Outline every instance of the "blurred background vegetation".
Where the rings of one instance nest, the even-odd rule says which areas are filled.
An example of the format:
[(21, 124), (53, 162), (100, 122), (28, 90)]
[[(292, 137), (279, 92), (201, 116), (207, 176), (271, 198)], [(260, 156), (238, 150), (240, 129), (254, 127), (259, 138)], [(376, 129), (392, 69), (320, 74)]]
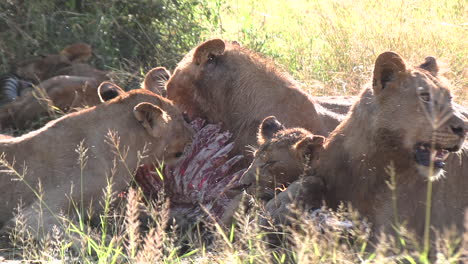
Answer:
[(468, 2), (464, 0), (412, 0), (406, 1), (368, 0), (303, 0), (289, 1), (267, 0), (107, 0), (96, 1), (86, 0), (2, 0), (0, 4), (0, 72), (8, 71), (11, 64), (32, 55), (59, 52), (65, 45), (82, 40), (92, 45), (95, 53), (93, 64), (100, 68), (115, 71), (118, 84), (133, 88), (147, 70), (156, 66), (164, 66), (172, 70), (185, 53), (200, 42), (212, 37), (234, 40), (273, 59), (293, 75), (316, 95), (336, 95), (355, 94), (370, 78), (374, 60), (378, 54), (386, 50), (395, 50), (414, 64), (421, 63), (426, 55), (436, 56), (445, 62), (448, 70), (447, 75), (454, 85), (457, 101), (467, 105), (468, 97), (468, 71), (467, 67), (468, 51)]

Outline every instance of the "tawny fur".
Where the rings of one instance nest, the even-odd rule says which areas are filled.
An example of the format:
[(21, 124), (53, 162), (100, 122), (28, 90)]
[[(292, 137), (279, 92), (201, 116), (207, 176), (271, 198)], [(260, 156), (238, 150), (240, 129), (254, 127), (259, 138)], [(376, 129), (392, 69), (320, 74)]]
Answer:
[[(466, 123), (454, 113), (450, 103), (450, 93), (449, 86), (442, 78), (418, 67), (413, 68), (406, 65), (398, 55), (384, 52), (377, 61), (374, 73), (374, 87), (364, 89), (347, 117), (330, 136), (320, 159), (317, 174), (324, 179), (327, 187), (326, 200), (329, 206), (336, 208), (339, 202), (348, 202), (375, 225), (375, 230), (392, 231), (391, 227), (394, 217), (394, 210), (391, 199), (392, 194), (386, 183), (390, 178), (385, 169), (392, 163), (396, 171), (398, 215), (400, 222), (407, 224), (409, 228), (421, 236), (423, 232), (427, 177), (422, 176), (414, 160), (413, 145), (423, 141), (431, 141), (433, 135), (442, 135), (436, 139), (437, 143), (447, 147), (463, 144), (463, 136), (456, 134), (451, 130), (464, 128), (466, 134)], [(433, 182), (432, 225), (438, 228), (448, 228), (452, 225), (462, 229), (464, 211), (468, 204), (468, 192), (466, 187), (468, 183), (468, 158), (465, 143), (464, 150), (458, 155), (452, 153), (447, 161), (445, 176)], [(439, 105), (449, 117), (439, 128), (432, 128), (431, 123), (424, 113), (423, 105), (417, 93), (419, 87), (427, 88), (433, 97), (439, 97)], [(389, 70), (393, 65), (393, 71), (391, 75), (383, 77)], [(440, 110), (434, 109), (435, 114)]]
[(238, 45), (218, 39), (213, 39), (201, 44), (188, 53), (178, 65), (166, 86), (168, 98), (172, 100), (183, 108), (192, 117), (200, 116), (206, 118), (211, 122), (222, 122), (227, 130), (232, 131), (236, 147), (234, 153), (242, 152), (247, 155), (246, 163), (253, 159), (246, 146), (255, 145), (255, 134), (260, 123), (266, 116), (275, 115), (286, 127), (303, 127), (311, 131), (315, 134), (326, 135), (341, 121), (337, 118), (335, 123), (325, 127), (320, 112), (317, 111), (312, 98), (301, 90), (299, 85), (291, 76), (286, 73), (279, 71), (273, 63)]
[(98, 96), (97, 89), (100, 83), (109, 79), (108, 72), (99, 70), (90, 65), (85, 62), (92, 56), (92, 51), (89, 45), (82, 43), (78, 43), (66, 47), (58, 54), (53, 54), (42, 57), (33, 58), (20, 62), (14, 66), (13, 72), (19, 79), (29, 81), (38, 86), (33, 89), (29, 88), (19, 87), (21, 94), (16, 100), (5, 105), (0, 108), (0, 129), (18, 129), (22, 130), (30, 128), (32, 123), (41, 117), (47, 116), (50, 111), (55, 111), (49, 106), (54, 106), (64, 112), (68, 112), (80, 108), (97, 105), (100, 101)]
[[(27, 168), (24, 181), (12, 180), (16, 177), (4, 170), (0, 175), (1, 182), (0, 189), (0, 225), (4, 225), (4, 230), (12, 226), (15, 221), (13, 217), (13, 210), (21, 200), (23, 205), (22, 212), (25, 216), (26, 225), (34, 229), (39, 226), (50, 232), (53, 225), (59, 225), (57, 216), (60, 212), (73, 214), (75, 210), (70, 205), (69, 197), (77, 203), (79, 209), (81, 204), (87, 211), (91, 205), (94, 213), (99, 213), (102, 209), (99, 202), (116, 159), (115, 149), (109, 143), (108, 133), (112, 130), (120, 139), (120, 150), (125, 156), (125, 162), (129, 170), (118, 159), (113, 178), (113, 190), (121, 191), (132, 179), (132, 173), (137, 169), (138, 157), (142, 157), (141, 164), (148, 164), (164, 160), (165, 164), (173, 164), (184, 149), (185, 144), (191, 141), (192, 131), (184, 121), (181, 113), (170, 101), (143, 89), (131, 91), (101, 105), (70, 114), (48, 123), (45, 127), (17, 138), (0, 141), (0, 151), (10, 163), (14, 161), (16, 170), (22, 173), (25, 165)], [(40, 180), (43, 192), (43, 203), (53, 211), (46, 210), (43, 204), (42, 219), (36, 210), (39, 208), (40, 202), (30, 189), (26, 186), (25, 182), (35, 188)], [(81, 173), (76, 150), (81, 141), (88, 150), (86, 154), (88, 158), (81, 179)], [(146, 152), (138, 154), (146, 148)]]

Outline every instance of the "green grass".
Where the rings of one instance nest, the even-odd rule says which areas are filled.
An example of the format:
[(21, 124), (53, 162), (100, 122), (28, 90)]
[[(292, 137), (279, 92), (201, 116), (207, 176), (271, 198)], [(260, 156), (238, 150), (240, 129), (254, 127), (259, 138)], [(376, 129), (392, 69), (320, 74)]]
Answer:
[[(92, 62), (99, 67), (117, 72), (117, 81), (126, 88), (135, 88), (146, 70), (155, 66), (164, 66), (173, 69), (182, 56), (199, 42), (212, 37), (235, 40), (252, 49), (272, 58), (304, 84), (304, 88), (317, 95), (354, 95), (370, 80), (374, 61), (378, 54), (387, 50), (397, 51), (412, 64), (417, 64), (430, 54), (445, 62), (457, 101), (468, 107), (468, 2), (461, 0), (367, 1), (363, 0), (323, 1), (298, 1), (249, 0), (223, 1), (128, 1), (126, 6), (122, 1), (33, 1), (25, 4), (12, 0), (0, 2), (0, 72), (5, 72), (14, 61), (42, 53), (55, 53), (68, 44), (84, 40), (92, 45), (96, 54)], [(91, 230), (82, 228), (86, 222), (71, 228), (87, 246), (75, 257), (67, 251), (70, 240), (57, 232), (49, 241), (34, 242), (19, 221), (14, 238), (18, 246), (10, 256), (47, 261), (58, 259), (68, 262), (95, 263), (136, 263), (144, 258), (159, 263), (320, 263), (418, 263), (424, 252), (422, 245), (409, 234), (398, 238), (385, 237), (375, 246), (367, 239), (363, 230), (357, 228), (351, 237), (334, 231), (323, 236), (304, 216), (299, 219), (298, 228), (290, 231), (286, 238), (290, 240), (277, 247), (270, 247), (264, 238), (266, 234), (255, 222), (263, 208), (257, 203), (248, 213), (237, 215), (237, 226), (224, 228), (209, 222), (206, 227), (214, 233), (208, 239), (197, 226), (183, 233), (171, 228), (164, 203), (150, 206), (144, 210), (137, 206), (137, 194), (132, 194), (126, 215), (127, 222), (113, 210), (106, 209), (101, 226)], [(440, 263), (456, 263), (460, 253), (459, 241), (448, 234), (434, 242)], [(142, 230), (136, 224), (139, 214), (150, 214), (149, 230)], [(104, 199), (106, 207), (112, 195), (108, 189)], [(350, 216), (354, 214), (343, 211), (342, 215)], [(376, 249), (374, 253), (369, 253), (372, 246)]]
[[(449, 68), (448, 76), (452, 81), (455, 93), (459, 96), (458, 101), (466, 103), (468, 99), (468, 73), (466, 61), (468, 57), (468, 44), (466, 36), (468, 32), (468, 3), (463, 0), (377, 1), (355, 0), (331, 1), (317, 1), (235, 0), (219, 4), (219, 18), (216, 23), (209, 23), (206, 27), (210, 29), (206, 36), (219, 36), (226, 39), (237, 40), (246, 46), (273, 58), (307, 86), (312, 88), (312, 92), (319, 95), (343, 95), (356, 94), (362, 85), (370, 79), (375, 59), (382, 51), (393, 50), (400, 54), (412, 64), (417, 65), (423, 62), (426, 56), (434, 56), (444, 61)], [(317, 88), (315, 80), (323, 82), (326, 86)]]

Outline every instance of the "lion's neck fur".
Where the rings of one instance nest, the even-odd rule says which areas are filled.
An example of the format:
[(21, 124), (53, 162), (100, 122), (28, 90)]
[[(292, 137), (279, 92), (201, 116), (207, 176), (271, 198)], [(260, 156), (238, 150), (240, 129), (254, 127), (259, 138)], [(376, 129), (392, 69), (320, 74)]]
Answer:
[(390, 177), (386, 171), (389, 165), (393, 164), (396, 171), (397, 182), (401, 180), (397, 175), (409, 173), (416, 170), (408, 161), (413, 158), (401, 148), (399, 132), (380, 129), (374, 129), (372, 123), (374, 122), (377, 104), (373, 103), (372, 89), (365, 89), (361, 94), (359, 99), (352, 108), (346, 120), (333, 131), (325, 145), (325, 149), (320, 158), (320, 164), (318, 168), (318, 174), (323, 176), (329, 190), (329, 197), (328, 201), (333, 208), (340, 202), (350, 201), (363, 215), (370, 215), (375, 206), (376, 199), (369, 198), (379, 193), (384, 194), (389, 190), (386, 181), (390, 181)]

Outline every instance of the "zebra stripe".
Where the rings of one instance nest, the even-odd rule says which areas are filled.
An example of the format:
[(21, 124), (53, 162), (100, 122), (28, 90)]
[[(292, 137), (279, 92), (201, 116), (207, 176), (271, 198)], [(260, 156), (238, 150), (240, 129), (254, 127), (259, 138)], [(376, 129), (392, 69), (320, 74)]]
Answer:
[(18, 89), (20, 85), (20, 82), (18, 78), (13, 74), (4, 74), (0, 79), (0, 105), (3, 105), (10, 102), (14, 100), (18, 97)]

